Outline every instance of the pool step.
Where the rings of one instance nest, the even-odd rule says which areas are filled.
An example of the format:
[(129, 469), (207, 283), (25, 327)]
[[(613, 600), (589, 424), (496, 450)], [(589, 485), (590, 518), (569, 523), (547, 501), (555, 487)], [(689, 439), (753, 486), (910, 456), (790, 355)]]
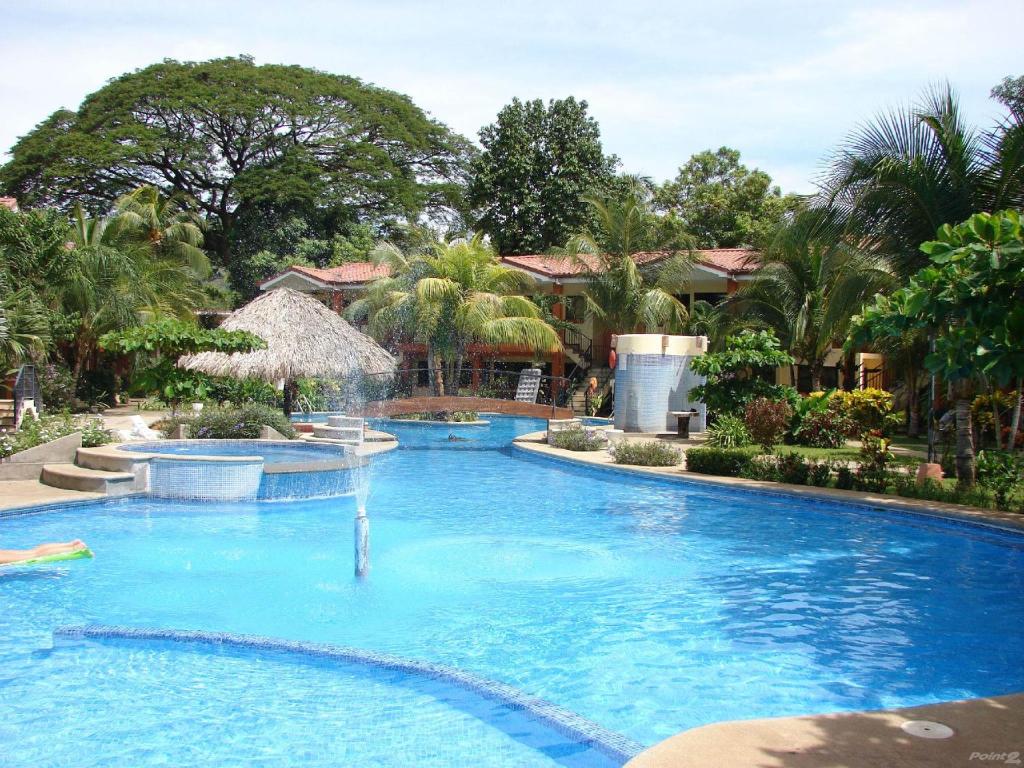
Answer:
[(40, 482), (46, 485), (63, 489), (118, 495), (132, 493), (135, 489), (135, 475), (130, 472), (114, 472), (88, 468), (69, 463), (47, 464), (43, 466), (40, 478)]
[(136, 464), (148, 458), (148, 454), (137, 453), (133, 455), (107, 446), (90, 448), (78, 448), (76, 455), (76, 464), (82, 468), (119, 473), (133, 473)]
[(313, 424), (313, 434), (317, 437), (343, 441), (350, 444), (357, 445), (362, 443), (363, 437), (363, 427), (334, 426), (319, 424)]

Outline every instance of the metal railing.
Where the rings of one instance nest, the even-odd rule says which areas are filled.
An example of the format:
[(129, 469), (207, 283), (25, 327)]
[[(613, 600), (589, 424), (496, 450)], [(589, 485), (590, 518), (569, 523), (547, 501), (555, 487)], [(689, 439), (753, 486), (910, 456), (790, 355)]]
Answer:
[(585, 361), (587, 365), (582, 367), (589, 367), (593, 359), (593, 344), (592, 339), (584, 334), (578, 328), (570, 327), (563, 330), (563, 340), (564, 346), (573, 350), (579, 357), (581, 361)]

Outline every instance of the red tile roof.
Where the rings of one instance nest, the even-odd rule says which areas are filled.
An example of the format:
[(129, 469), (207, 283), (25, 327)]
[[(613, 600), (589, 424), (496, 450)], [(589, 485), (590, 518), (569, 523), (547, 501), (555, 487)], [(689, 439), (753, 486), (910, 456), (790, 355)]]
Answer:
[(17, 212), (18, 210), (18, 206), (16, 198), (10, 197), (0, 197), (0, 206), (5, 207), (12, 211)]
[[(578, 260), (566, 256), (538, 255), (510, 255), (502, 258), (504, 263), (550, 278), (564, 278), (581, 276), (596, 265), (596, 260), (585, 256)], [(705, 249), (694, 252), (698, 263), (732, 276), (748, 274), (754, 270), (759, 252), (749, 249), (733, 248), (731, 249)], [(633, 255), (638, 264), (654, 263), (667, 257), (669, 252), (639, 252)]]
[(388, 265), (375, 265), (371, 262), (351, 262), (336, 267), (322, 268), (309, 267), (296, 265), (262, 283), (262, 287), (289, 273), (295, 273), (309, 277), (325, 284), (342, 286), (347, 285), (360, 285), (391, 274)]

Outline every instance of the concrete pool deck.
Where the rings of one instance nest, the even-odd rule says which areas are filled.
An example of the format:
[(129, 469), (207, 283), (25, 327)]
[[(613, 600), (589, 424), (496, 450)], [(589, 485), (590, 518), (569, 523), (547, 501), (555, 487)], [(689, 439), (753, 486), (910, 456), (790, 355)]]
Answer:
[[(717, 723), (687, 730), (646, 750), (626, 764), (627, 768), (862, 768), (961, 768), (971, 766), (1020, 765), (1024, 754), (1024, 694), (951, 702), (903, 709)], [(954, 734), (946, 739), (924, 738), (908, 734), (900, 727), (906, 721), (938, 722), (953, 728)]]

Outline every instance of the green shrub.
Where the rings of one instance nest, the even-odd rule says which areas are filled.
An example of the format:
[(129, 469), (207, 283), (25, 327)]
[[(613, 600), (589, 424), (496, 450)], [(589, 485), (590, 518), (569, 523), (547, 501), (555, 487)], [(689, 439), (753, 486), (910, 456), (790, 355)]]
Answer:
[(843, 490), (852, 490), (855, 482), (855, 476), (854, 471), (848, 466), (843, 464), (837, 467), (836, 474), (835, 488)]
[(677, 448), (662, 442), (654, 440), (633, 442), (621, 441), (614, 447), (614, 456), (616, 464), (647, 466), (674, 466), (680, 463), (682, 459), (682, 452)]
[(838, 391), (833, 394), (830, 400), (830, 405), (840, 413), (851, 419), (858, 429), (863, 431), (876, 430), (883, 430), (886, 426), (886, 418), (893, 410), (893, 395), (885, 390), (874, 388), (866, 388), (861, 390), (845, 391)]
[(753, 400), (746, 405), (744, 416), (744, 422), (749, 433), (755, 442), (762, 446), (767, 453), (771, 453), (774, 446), (780, 442), (788, 427), (794, 411), (787, 402), (770, 400), (762, 397)]
[(720, 448), (737, 448), (751, 444), (751, 437), (742, 418), (729, 414), (719, 416), (707, 430), (707, 445)]
[(606, 444), (604, 440), (592, 431), (588, 431), (579, 425), (573, 425), (563, 430), (554, 432), (551, 439), (551, 444), (555, 447), (573, 451), (595, 451), (604, 448)]
[(23, 419), (20, 427), (15, 433), (0, 429), (0, 458), (5, 458), (11, 455), (78, 432), (82, 433), (83, 447), (94, 447), (112, 442), (113, 438), (112, 434), (104, 428), (102, 420), (94, 418), (73, 417), (70, 413), (65, 413), (35, 417), (28, 413)]
[(794, 452), (791, 452), (778, 457), (779, 478), (781, 482), (799, 485), (807, 485), (810, 472), (810, 467), (808, 461), (802, 456)]
[(997, 505), (993, 494), (986, 488), (979, 486), (967, 488), (954, 484), (947, 485), (929, 478), (919, 485), (913, 475), (898, 475), (893, 478), (894, 490), (899, 496), (945, 503), (960, 504), (983, 508), (990, 508)]
[(207, 407), (198, 414), (179, 415), (164, 422), (161, 428), (165, 435), (171, 434), (179, 424), (186, 426), (188, 437), (195, 439), (255, 439), (259, 437), (262, 425), (269, 426), (288, 438), (295, 436), (295, 431), (289, 419), (280, 411), (261, 404), (253, 403), (240, 406), (216, 407)]
[(894, 458), (889, 448), (892, 441), (876, 432), (869, 432), (862, 435), (861, 460), (854, 479), (854, 487), (858, 490), (872, 492), (884, 492), (889, 483), (891, 474), (889, 468)]
[(778, 457), (770, 454), (753, 455), (749, 461), (742, 469), (739, 476), (748, 479), (762, 481), (778, 482), (780, 479), (780, 473)]
[(808, 473), (807, 484), (812, 486), (821, 487), (827, 487), (831, 478), (834, 467), (832, 461), (824, 460), (826, 461), (814, 462), (815, 461), (808, 462)]
[(986, 450), (979, 453), (976, 465), (978, 483), (993, 494), (996, 505), (1002, 509), (1007, 508), (1011, 493), (1017, 488), (1024, 484), (1024, 458), (1008, 452)]
[(795, 390), (766, 381), (758, 375), (759, 371), (792, 364), (795, 360), (789, 353), (781, 349), (781, 344), (770, 330), (756, 331), (746, 330), (725, 339), (724, 349), (693, 358), (691, 365), (693, 371), (706, 378), (705, 383), (691, 390), (691, 398), (706, 404), (709, 412), (718, 415), (732, 414), (741, 415), (747, 403), (759, 397), (779, 400), (795, 394)]
[(741, 476), (754, 454), (754, 449), (706, 447), (702, 446), (690, 448), (686, 451), (686, 467), (688, 471), (704, 474), (737, 477)]
[(804, 415), (799, 426), (794, 432), (794, 438), (798, 444), (812, 447), (827, 448), (839, 448), (844, 446), (848, 437), (855, 429), (855, 425), (853, 421), (836, 408), (828, 407), (822, 410), (810, 412)]

